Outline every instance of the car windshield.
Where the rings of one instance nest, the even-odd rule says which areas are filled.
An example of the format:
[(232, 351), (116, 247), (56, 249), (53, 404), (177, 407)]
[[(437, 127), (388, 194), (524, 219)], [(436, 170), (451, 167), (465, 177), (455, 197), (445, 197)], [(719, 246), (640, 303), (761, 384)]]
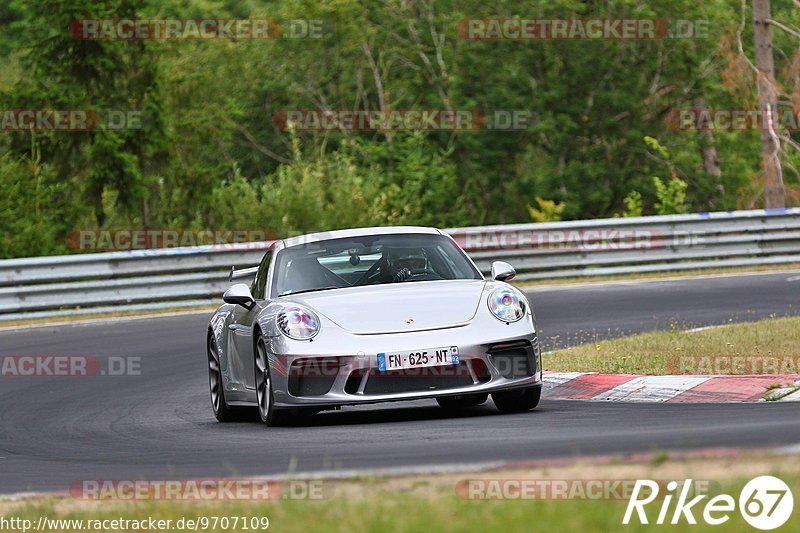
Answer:
[(274, 295), (281, 296), (299, 293), (359, 286), (422, 281), (465, 279), (483, 279), (480, 273), (467, 258), (462, 250), (447, 236), (432, 234), (391, 234), (387, 235), (371, 235), (327, 240), (288, 247), (280, 251), (277, 256), (272, 291)]

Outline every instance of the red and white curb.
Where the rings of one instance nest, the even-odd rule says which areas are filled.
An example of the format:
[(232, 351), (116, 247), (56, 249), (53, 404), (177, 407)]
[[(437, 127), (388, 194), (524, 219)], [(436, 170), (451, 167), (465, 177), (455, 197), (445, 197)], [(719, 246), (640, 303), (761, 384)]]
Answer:
[(776, 401), (800, 401), (800, 374), (780, 375), (693, 376), (689, 375), (645, 376), (626, 374), (610, 374), (567, 372), (545, 372), (543, 376), (544, 388), (543, 393), (547, 398), (560, 399), (576, 399), (602, 401), (702, 403)]

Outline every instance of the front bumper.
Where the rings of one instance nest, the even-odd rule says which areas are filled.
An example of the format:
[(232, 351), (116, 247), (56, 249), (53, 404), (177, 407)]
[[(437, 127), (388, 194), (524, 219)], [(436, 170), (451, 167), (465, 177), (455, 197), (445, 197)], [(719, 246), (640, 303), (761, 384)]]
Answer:
[[(282, 338), (273, 338), (270, 344), (270, 363), (275, 406), (283, 408), (300, 407), (323, 407), (421, 399), (445, 396), (486, 393), (541, 386), (540, 351), (533, 318), (529, 317), (515, 324), (473, 323), (441, 330), (373, 335), (355, 335), (340, 331), (346, 346), (358, 346), (359, 351), (348, 353), (324, 349), (323, 343), (307, 343), (288, 342)], [(378, 371), (377, 352), (414, 350), (451, 345), (459, 346), (460, 364), (385, 372)], [(329, 339), (325, 346), (340, 345)]]

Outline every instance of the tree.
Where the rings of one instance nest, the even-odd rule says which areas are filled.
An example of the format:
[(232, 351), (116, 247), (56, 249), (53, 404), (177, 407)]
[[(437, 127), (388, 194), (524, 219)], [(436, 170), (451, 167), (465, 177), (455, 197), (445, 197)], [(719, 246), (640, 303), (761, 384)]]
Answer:
[[(54, 163), (60, 179), (71, 182), (88, 197), (98, 225), (102, 226), (106, 220), (103, 193), (113, 191), (118, 208), (129, 214), (138, 214), (146, 225), (148, 176), (157, 173), (166, 155), (166, 139), (157, 55), (146, 42), (79, 40), (66, 30), (76, 19), (107, 18), (137, 18), (138, 9), (144, 7), (142, 3), (129, 0), (47, 0), (26, 12), (22, 23), (28, 40), (23, 61), (30, 75), (20, 79), (9, 98), (13, 107), (32, 109), (80, 109), (96, 112), (101, 122), (97, 129), (84, 132), (46, 132), (39, 139), (43, 161)], [(110, 113), (136, 114), (142, 127), (126, 124), (118, 129), (109, 124)], [(30, 145), (29, 133), (17, 134), (12, 146), (20, 153), (25, 153)]]
[(778, 117), (778, 97), (776, 84), (771, 31), (769, 21), (771, 16), (769, 0), (753, 0), (753, 14), (755, 49), (755, 64), (757, 71), (757, 82), (760, 114), (764, 118), (761, 130), (762, 164), (764, 175), (766, 208), (785, 208), (785, 191), (780, 156), (780, 143), (777, 132), (778, 126), (773, 123), (773, 117)]

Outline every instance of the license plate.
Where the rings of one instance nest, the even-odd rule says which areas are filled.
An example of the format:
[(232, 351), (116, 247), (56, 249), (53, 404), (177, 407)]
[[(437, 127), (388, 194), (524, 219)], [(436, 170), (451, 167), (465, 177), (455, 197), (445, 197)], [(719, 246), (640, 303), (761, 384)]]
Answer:
[(459, 352), (457, 346), (450, 346), (428, 349), (412, 350), (405, 352), (387, 352), (377, 354), (379, 371), (385, 371), (405, 369), (459, 364)]

